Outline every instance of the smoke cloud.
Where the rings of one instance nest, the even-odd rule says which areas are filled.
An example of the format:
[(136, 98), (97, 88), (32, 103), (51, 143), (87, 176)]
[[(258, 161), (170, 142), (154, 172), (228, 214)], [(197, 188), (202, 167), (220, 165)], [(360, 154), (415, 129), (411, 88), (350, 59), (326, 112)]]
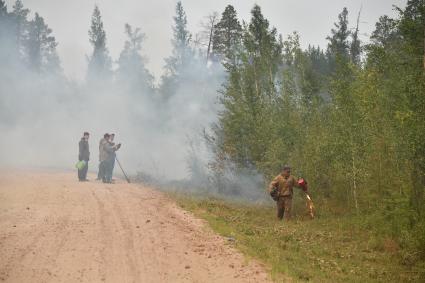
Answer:
[(78, 156), (78, 142), (85, 130), (91, 133), (89, 142), (91, 154), (90, 169), (95, 170), (98, 164), (98, 143), (104, 133), (116, 133), (116, 142), (122, 142), (123, 146), (117, 154), (125, 168), (132, 174), (141, 171), (157, 176), (165, 176), (170, 179), (179, 179), (188, 177), (186, 162), (188, 147), (188, 139), (201, 143), (203, 128), (214, 122), (217, 116), (218, 107), (216, 90), (221, 86), (223, 71), (215, 67), (193, 66), (187, 72), (200, 79), (182, 85), (169, 100), (163, 102), (156, 93), (122, 93), (126, 86), (104, 81), (94, 87), (73, 83), (52, 75), (30, 75), (21, 70), (15, 70), (2, 73), (3, 82), (0, 87), (2, 107), (2, 118), (0, 129), (4, 137), (0, 142), (1, 164), (17, 166), (43, 166), (59, 168), (73, 168)]

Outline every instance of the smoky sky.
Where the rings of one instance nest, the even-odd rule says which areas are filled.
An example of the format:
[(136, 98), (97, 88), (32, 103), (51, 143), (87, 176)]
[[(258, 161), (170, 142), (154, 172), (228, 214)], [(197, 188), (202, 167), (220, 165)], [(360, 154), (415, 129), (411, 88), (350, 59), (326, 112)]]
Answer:
[[(176, 0), (161, 0), (149, 1), (123, 0), (119, 1), (109, 0), (23, 0), (24, 6), (31, 10), (31, 18), (36, 11), (42, 16), (53, 30), (54, 35), (59, 43), (58, 50), (65, 74), (71, 79), (81, 80), (85, 77), (87, 64), (86, 56), (90, 54), (91, 48), (88, 38), (88, 31), (90, 23), (90, 19), (95, 3), (99, 6), (103, 17), (104, 25), (107, 35), (107, 45), (113, 60), (117, 60), (124, 44), (124, 24), (128, 23), (141, 28), (146, 35), (142, 53), (148, 58), (148, 68), (156, 75), (157, 82), (161, 74), (165, 59), (171, 52), (171, 43), (173, 18), (175, 11)], [(216, 0), (212, 1), (202, 0), (183, 0), (182, 3), (187, 15), (189, 29), (194, 35), (201, 30), (201, 23), (205, 17), (215, 11), (221, 14), (226, 5), (230, 4), (235, 7), (241, 20), (249, 21), (250, 11), (254, 4), (260, 5), (264, 15), (269, 21), (284, 37), (295, 30), (300, 34), (302, 47), (306, 48), (310, 44), (325, 47), (327, 43), (326, 38), (343, 7), (347, 7), (349, 11), (350, 27), (354, 26), (358, 12), (362, 6), (360, 27), (361, 39), (367, 41), (379, 17), (383, 15), (395, 16), (393, 5), (402, 7), (406, 4), (406, 0), (272, 0), (255, 0), (234, 1)], [(6, 0), (10, 12), (15, 0)]]

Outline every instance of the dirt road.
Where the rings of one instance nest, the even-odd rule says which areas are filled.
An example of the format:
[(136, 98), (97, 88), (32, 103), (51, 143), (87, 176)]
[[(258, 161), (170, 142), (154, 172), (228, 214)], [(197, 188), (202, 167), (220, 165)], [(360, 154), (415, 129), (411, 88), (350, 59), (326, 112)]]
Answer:
[(9, 282), (268, 282), (268, 276), (261, 265), (253, 261), (248, 261), (228, 244), (226, 240), (216, 235), (201, 221), (178, 207), (162, 193), (118, 180), (116, 184), (103, 184), (95, 181), (80, 183), (76, 181), (76, 174), (50, 171), (34, 171), (4, 170), (0, 175), (0, 281)]

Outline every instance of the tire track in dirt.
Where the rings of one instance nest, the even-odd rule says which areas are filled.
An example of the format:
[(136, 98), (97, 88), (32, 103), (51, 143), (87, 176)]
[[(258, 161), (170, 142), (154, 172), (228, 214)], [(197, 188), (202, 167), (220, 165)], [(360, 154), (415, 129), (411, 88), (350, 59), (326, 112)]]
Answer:
[(268, 276), (261, 264), (252, 260), (248, 262), (244, 257), (208, 228), (203, 221), (182, 210), (170, 199), (157, 191), (132, 184), (127, 184), (119, 180), (113, 185), (94, 182), (76, 182), (74, 174), (42, 171), (36, 172), (14, 170), (0, 172), (0, 276), (0, 280), (7, 282), (269, 282)]
[(114, 219), (123, 233), (121, 240), (124, 242), (125, 250), (126, 261), (130, 274), (129, 276), (132, 278), (140, 278), (140, 276), (136, 263), (137, 262), (135, 250), (133, 229), (129, 222), (130, 217), (124, 210), (121, 206), (121, 204), (118, 200), (116, 194), (112, 191), (110, 187), (106, 187), (106, 191), (108, 192), (107, 196), (109, 199), (109, 203), (111, 203), (111, 208), (113, 212)]
[[(111, 231), (107, 229), (106, 224), (105, 218), (107, 215), (107, 211), (105, 210), (105, 206), (103, 202), (99, 198), (93, 189), (91, 192), (92, 197), (95, 199), (97, 206), (95, 210), (96, 216), (96, 222), (98, 222), (100, 226), (98, 227), (96, 232), (98, 240), (101, 239), (99, 243), (101, 246), (99, 252), (100, 259), (98, 259), (98, 263), (102, 263), (106, 262), (107, 258), (105, 251), (111, 243), (108, 243), (108, 237), (105, 237), (105, 235), (109, 235)], [(104, 264), (98, 264), (98, 273), (99, 271), (101, 281), (106, 281), (106, 272)]]

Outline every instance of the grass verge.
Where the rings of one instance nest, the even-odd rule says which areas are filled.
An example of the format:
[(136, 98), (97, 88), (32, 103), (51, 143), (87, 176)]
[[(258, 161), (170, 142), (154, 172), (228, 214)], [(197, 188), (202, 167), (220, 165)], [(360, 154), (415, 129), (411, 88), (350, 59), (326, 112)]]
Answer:
[(181, 207), (192, 212), (197, 216), (206, 220), (214, 231), (223, 236), (235, 238), (235, 246), (246, 255), (259, 259), (270, 268), (272, 277), (277, 282), (281, 281), (284, 275), (288, 275), (296, 282), (424, 282), (425, 274), (425, 265), (421, 264), (412, 266), (403, 261), (400, 255), (400, 249), (396, 242), (387, 238), (377, 238), (374, 233), (361, 227), (358, 223), (359, 219), (354, 216), (322, 216), (310, 221), (305, 217), (296, 217), (290, 222), (283, 222), (276, 220), (274, 207), (241, 204), (217, 199), (207, 199), (177, 194), (173, 196)]

